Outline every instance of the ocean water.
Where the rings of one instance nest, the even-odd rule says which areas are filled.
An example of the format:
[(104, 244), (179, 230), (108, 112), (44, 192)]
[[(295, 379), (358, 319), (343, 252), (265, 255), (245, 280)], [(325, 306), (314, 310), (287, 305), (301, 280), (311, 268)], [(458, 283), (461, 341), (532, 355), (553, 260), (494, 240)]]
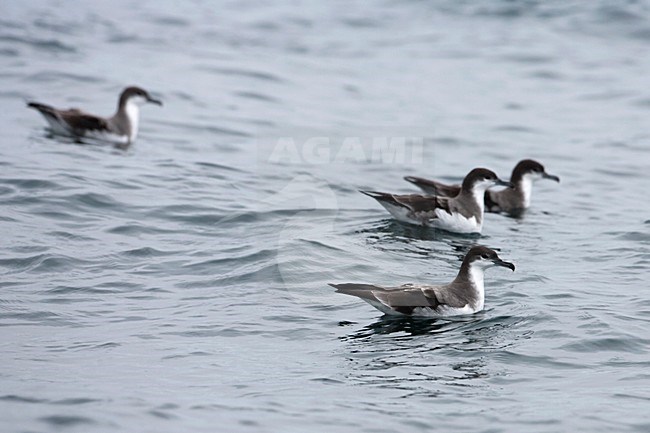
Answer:
[[(373, 2), (144, 1), (78, 2), (32, 0), (0, 3), (0, 131), (0, 432), (417, 432), (422, 431), (533, 432), (537, 431), (644, 432), (650, 430), (650, 177), (650, 145), (650, 2), (380, 0)], [(486, 166), (505, 178), (521, 158), (538, 158), (562, 183), (540, 181), (534, 187), (532, 208), (520, 219), (488, 214), (481, 237), (461, 236), (395, 223), (378, 204), (357, 190), (416, 191), (401, 177), (414, 175), (457, 181), (474, 166)], [(455, 275), (464, 251), (477, 242), (498, 249), (518, 270), (492, 269), (486, 273), (486, 309), (477, 315), (435, 321), (387, 318), (360, 300), (334, 293), (327, 282), (447, 282)], [(164, 101), (164, 107), (143, 107), (138, 140), (128, 150), (49, 136), (42, 118), (24, 105), (29, 99), (109, 115), (122, 87), (139, 84)]]

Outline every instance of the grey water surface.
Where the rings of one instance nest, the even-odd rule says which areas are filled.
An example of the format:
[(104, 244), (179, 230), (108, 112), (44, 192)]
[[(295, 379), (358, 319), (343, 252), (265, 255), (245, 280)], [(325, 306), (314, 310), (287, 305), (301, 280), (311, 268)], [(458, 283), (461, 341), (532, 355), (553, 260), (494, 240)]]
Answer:
[[(422, 1), (398, 0), (310, 2), (296, 1), (6, 1), (0, 2), (0, 385), (0, 432), (423, 432), (434, 431), (527, 432), (539, 431), (644, 432), (650, 431), (650, 121), (650, 3), (646, 1)], [(474, 166), (486, 166), (506, 179), (515, 163), (524, 157), (539, 159), (561, 182), (538, 181), (531, 208), (521, 219), (489, 214), (480, 237), (461, 236), (395, 223), (379, 205), (356, 190), (416, 191), (401, 177), (415, 175), (457, 181)], [(327, 282), (447, 282), (453, 277), (468, 246), (484, 243), (518, 266), (515, 273), (498, 267), (486, 273), (486, 309), (477, 315), (446, 320), (391, 320), (360, 300), (336, 294)], [(108, 115), (114, 110), (121, 88), (138, 84), (164, 100), (164, 107), (143, 107), (138, 140), (128, 150), (50, 136), (40, 115), (24, 106), (29, 99)]]

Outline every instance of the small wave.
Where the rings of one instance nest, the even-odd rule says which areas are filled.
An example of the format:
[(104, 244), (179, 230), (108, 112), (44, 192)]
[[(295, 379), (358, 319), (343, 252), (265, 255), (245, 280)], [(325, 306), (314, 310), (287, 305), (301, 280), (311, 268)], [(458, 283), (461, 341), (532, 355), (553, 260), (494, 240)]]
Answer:
[(87, 404), (91, 403), (102, 402), (98, 399), (88, 398), (66, 398), (60, 400), (52, 401), (51, 404), (55, 405), (74, 406)]
[(531, 64), (548, 64), (555, 63), (556, 59), (553, 57), (541, 55), (537, 55), (526, 53), (518, 53), (514, 54), (511, 54), (503, 57), (503, 59), (509, 61), (518, 63)]
[(1, 326), (9, 326), (21, 324), (21, 325), (25, 322), (49, 326), (63, 326), (67, 327), (80, 325), (75, 321), (67, 316), (49, 311), (39, 310), (26, 312), (16, 311), (12, 311), (0, 313)]
[(251, 99), (266, 102), (274, 103), (278, 103), (278, 100), (275, 98), (258, 92), (246, 91), (235, 92), (236, 95), (247, 99)]
[(102, 209), (111, 208), (122, 209), (125, 207), (122, 203), (118, 202), (111, 197), (103, 194), (95, 193), (85, 193), (79, 194), (72, 195), (66, 198), (65, 202), (76, 202), (84, 207), (87, 207), (95, 209)]
[(501, 360), (507, 365), (523, 365), (549, 368), (554, 369), (580, 369), (587, 368), (587, 366), (575, 363), (566, 362), (557, 360), (550, 356), (544, 355), (527, 355), (510, 351), (502, 351), (494, 355), (494, 357)]
[(158, 257), (162, 257), (172, 255), (176, 252), (169, 252), (158, 250), (154, 248), (148, 247), (141, 247), (143, 248), (138, 248), (121, 252), (120, 255), (128, 257), (140, 257), (145, 258)]
[(118, 293), (118, 290), (110, 289), (104, 289), (96, 287), (76, 286), (56, 286), (56, 287), (42, 291), (41, 293), (51, 295), (93, 294), (111, 294)]
[(95, 76), (76, 74), (65, 72), (48, 70), (50, 71), (41, 71), (36, 73), (30, 74), (25, 77), (25, 80), (41, 83), (46, 82), (57, 82), (66, 81), (74, 83), (79, 83), (79, 82), (96, 84), (105, 82), (105, 79)]
[(636, 242), (650, 243), (650, 233), (635, 231), (631, 231), (616, 235), (618, 239), (627, 241)]
[(531, 73), (530, 76), (533, 78), (545, 80), (561, 80), (565, 78), (562, 74), (556, 71), (546, 70), (539, 70)]
[(160, 16), (152, 19), (151, 21), (156, 24), (166, 27), (172, 26), (173, 27), (178, 27), (183, 28), (188, 27), (191, 25), (190, 21), (177, 16)]
[(0, 48), (0, 56), (5, 57), (17, 57), (20, 55), (20, 51), (16, 49), (10, 48)]
[(220, 266), (230, 269), (241, 267), (248, 263), (257, 263), (269, 260), (276, 256), (276, 250), (265, 249), (242, 255), (222, 258), (218, 258), (196, 263), (189, 264), (184, 266), (186, 268), (191, 269), (195, 275), (199, 270), (198, 274), (214, 274)]
[(8, 395), (0, 396), (0, 401), (14, 402), (25, 403), (43, 403), (47, 401), (48, 400), (43, 399), (13, 395), (9, 394), (11, 395)]
[(51, 181), (40, 179), (14, 178), (4, 179), (0, 179), (0, 183), (12, 185), (18, 187), (19, 189), (36, 190), (42, 189), (50, 191), (55, 190), (61, 189), (61, 186), (57, 183)]
[(233, 68), (221, 67), (207, 66), (198, 66), (197, 69), (221, 75), (244, 77), (262, 81), (280, 83), (284, 81), (279, 77), (271, 73), (240, 68)]
[(560, 349), (582, 353), (594, 353), (603, 351), (620, 353), (621, 352), (640, 354), (646, 353), (647, 341), (640, 340), (636, 338), (618, 337), (608, 337), (604, 338), (585, 338), (580, 341), (563, 345)]
[(74, 53), (78, 50), (70, 45), (65, 44), (57, 39), (40, 39), (8, 35), (0, 35), (0, 42), (5, 42), (23, 44), (43, 51), (56, 52)]
[(200, 167), (212, 169), (216, 169), (220, 170), (236, 172), (240, 173), (244, 173), (246, 172), (235, 167), (218, 164), (209, 162), (196, 162), (195, 164)]
[[(240, 287), (246, 284), (262, 280), (265, 281), (266, 286), (283, 283), (282, 276), (278, 269), (278, 265), (272, 260), (268, 260), (264, 262), (255, 262), (244, 265), (209, 280), (200, 280), (179, 284), (179, 287), (188, 288), (220, 287), (231, 286)], [(210, 274), (214, 274), (215, 270), (213, 268)]]
[[(200, 124), (188, 122), (183, 122), (165, 121), (164, 125), (177, 127), (185, 130), (192, 131), (194, 135), (197, 132), (205, 132), (220, 136), (230, 136), (251, 138), (253, 136), (247, 132), (239, 130), (227, 128), (204, 124)], [(156, 121), (152, 122), (156, 124)]]
[(41, 417), (40, 420), (56, 428), (69, 428), (84, 425), (89, 425), (97, 423), (90, 418), (80, 416), (64, 415), (51, 415), (49, 416)]
[(509, 132), (530, 133), (538, 133), (540, 132), (532, 128), (522, 125), (500, 125), (493, 128), (493, 129), (497, 131)]
[(107, 233), (118, 234), (133, 236), (145, 235), (158, 234), (166, 234), (173, 233), (176, 231), (169, 229), (163, 229), (159, 227), (152, 225), (145, 225), (138, 223), (128, 223), (112, 227), (106, 230)]

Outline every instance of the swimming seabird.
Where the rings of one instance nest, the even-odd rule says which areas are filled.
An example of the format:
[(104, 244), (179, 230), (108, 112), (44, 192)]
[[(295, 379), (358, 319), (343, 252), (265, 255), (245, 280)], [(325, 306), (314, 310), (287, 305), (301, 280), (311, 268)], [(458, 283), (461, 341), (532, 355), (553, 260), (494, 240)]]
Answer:
[(370, 191), (361, 191), (362, 193), (374, 198), (383, 206), (399, 221), (425, 226), (429, 226), (459, 233), (480, 233), (482, 229), (484, 208), (484, 195), (488, 187), (495, 185), (511, 186), (511, 184), (500, 180), (493, 171), (483, 168), (475, 168), (467, 174), (456, 195), (452, 197), (426, 196), (417, 194), (401, 195)]
[(359, 297), (385, 314), (436, 317), (471, 314), (481, 311), (484, 307), (485, 292), (484, 287), (484, 269), (493, 266), (501, 266), (515, 270), (514, 264), (501, 260), (495, 251), (484, 246), (473, 246), (465, 256), (457, 276), (451, 283), (444, 285), (405, 284), (397, 287), (387, 287), (368, 284), (347, 283), (341, 284), (329, 284), (340, 293)]
[(132, 86), (123, 90), (119, 99), (117, 112), (113, 116), (105, 118), (86, 113), (76, 108), (63, 110), (54, 108), (48, 105), (35, 102), (29, 102), (28, 107), (38, 110), (45, 118), (54, 133), (80, 138), (85, 137), (115, 142), (122, 144), (131, 144), (137, 137), (139, 121), (139, 106), (147, 102), (155, 104), (162, 105), (161, 101), (151, 97), (148, 92), (141, 88)]
[[(559, 177), (546, 173), (544, 166), (538, 162), (530, 159), (524, 159), (517, 164), (513, 170), (510, 180), (514, 187), (496, 191), (492, 190), (488, 190), (485, 195), (485, 210), (489, 212), (501, 212), (512, 213), (526, 209), (530, 206), (533, 181), (542, 178), (548, 179), (560, 182)], [(436, 181), (407, 175), (404, 179), (414, 184), (423, 190), (427, 194), (446, 197), (455, 197), (461, 189), (461, 185), (449, 185)]]

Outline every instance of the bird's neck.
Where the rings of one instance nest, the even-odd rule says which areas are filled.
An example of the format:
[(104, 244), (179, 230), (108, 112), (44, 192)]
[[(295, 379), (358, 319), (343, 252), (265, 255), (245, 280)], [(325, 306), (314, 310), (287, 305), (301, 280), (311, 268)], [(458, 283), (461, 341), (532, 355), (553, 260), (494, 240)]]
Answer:
[(524, 207), (529, 207), (531, 199), (532, 188), (533, 180), (531, 176), (524, 175), (516, 184), (515, 187), (520, 194), (523, 198), (524, 203)]
[(138, 132), (139, 122), (139, 116), (140, 108), (137, 103), (132, 100), (128, 100), (120, 106), (114, 118), (123, 133), (128, 136), (130, 142), (134, 140)]
[(484, 282), (484, 270), (481, 266), (474, 264), (463, 263), (455, 282), (463, 284), (469, 284), (475, 292), (477, 296), (477, 305), (474, 306), (479, 310), (483, 308), (485, 295)]
[(484, 202), (485, 198), (484, 198), (486, 190), (487, 190), (487, 186), (480, 185), (474, 187), (469, 190), (464, 190), (460, 193), (470, 200), (474, 201), (477, 206), (479, 207), (481, 214), (484, 212)]
[(470, 280), (475, 289), (479, 292), (481, 299), (484, 295), (484, 269), (476, 265), (472, 265), (469, 269)]

